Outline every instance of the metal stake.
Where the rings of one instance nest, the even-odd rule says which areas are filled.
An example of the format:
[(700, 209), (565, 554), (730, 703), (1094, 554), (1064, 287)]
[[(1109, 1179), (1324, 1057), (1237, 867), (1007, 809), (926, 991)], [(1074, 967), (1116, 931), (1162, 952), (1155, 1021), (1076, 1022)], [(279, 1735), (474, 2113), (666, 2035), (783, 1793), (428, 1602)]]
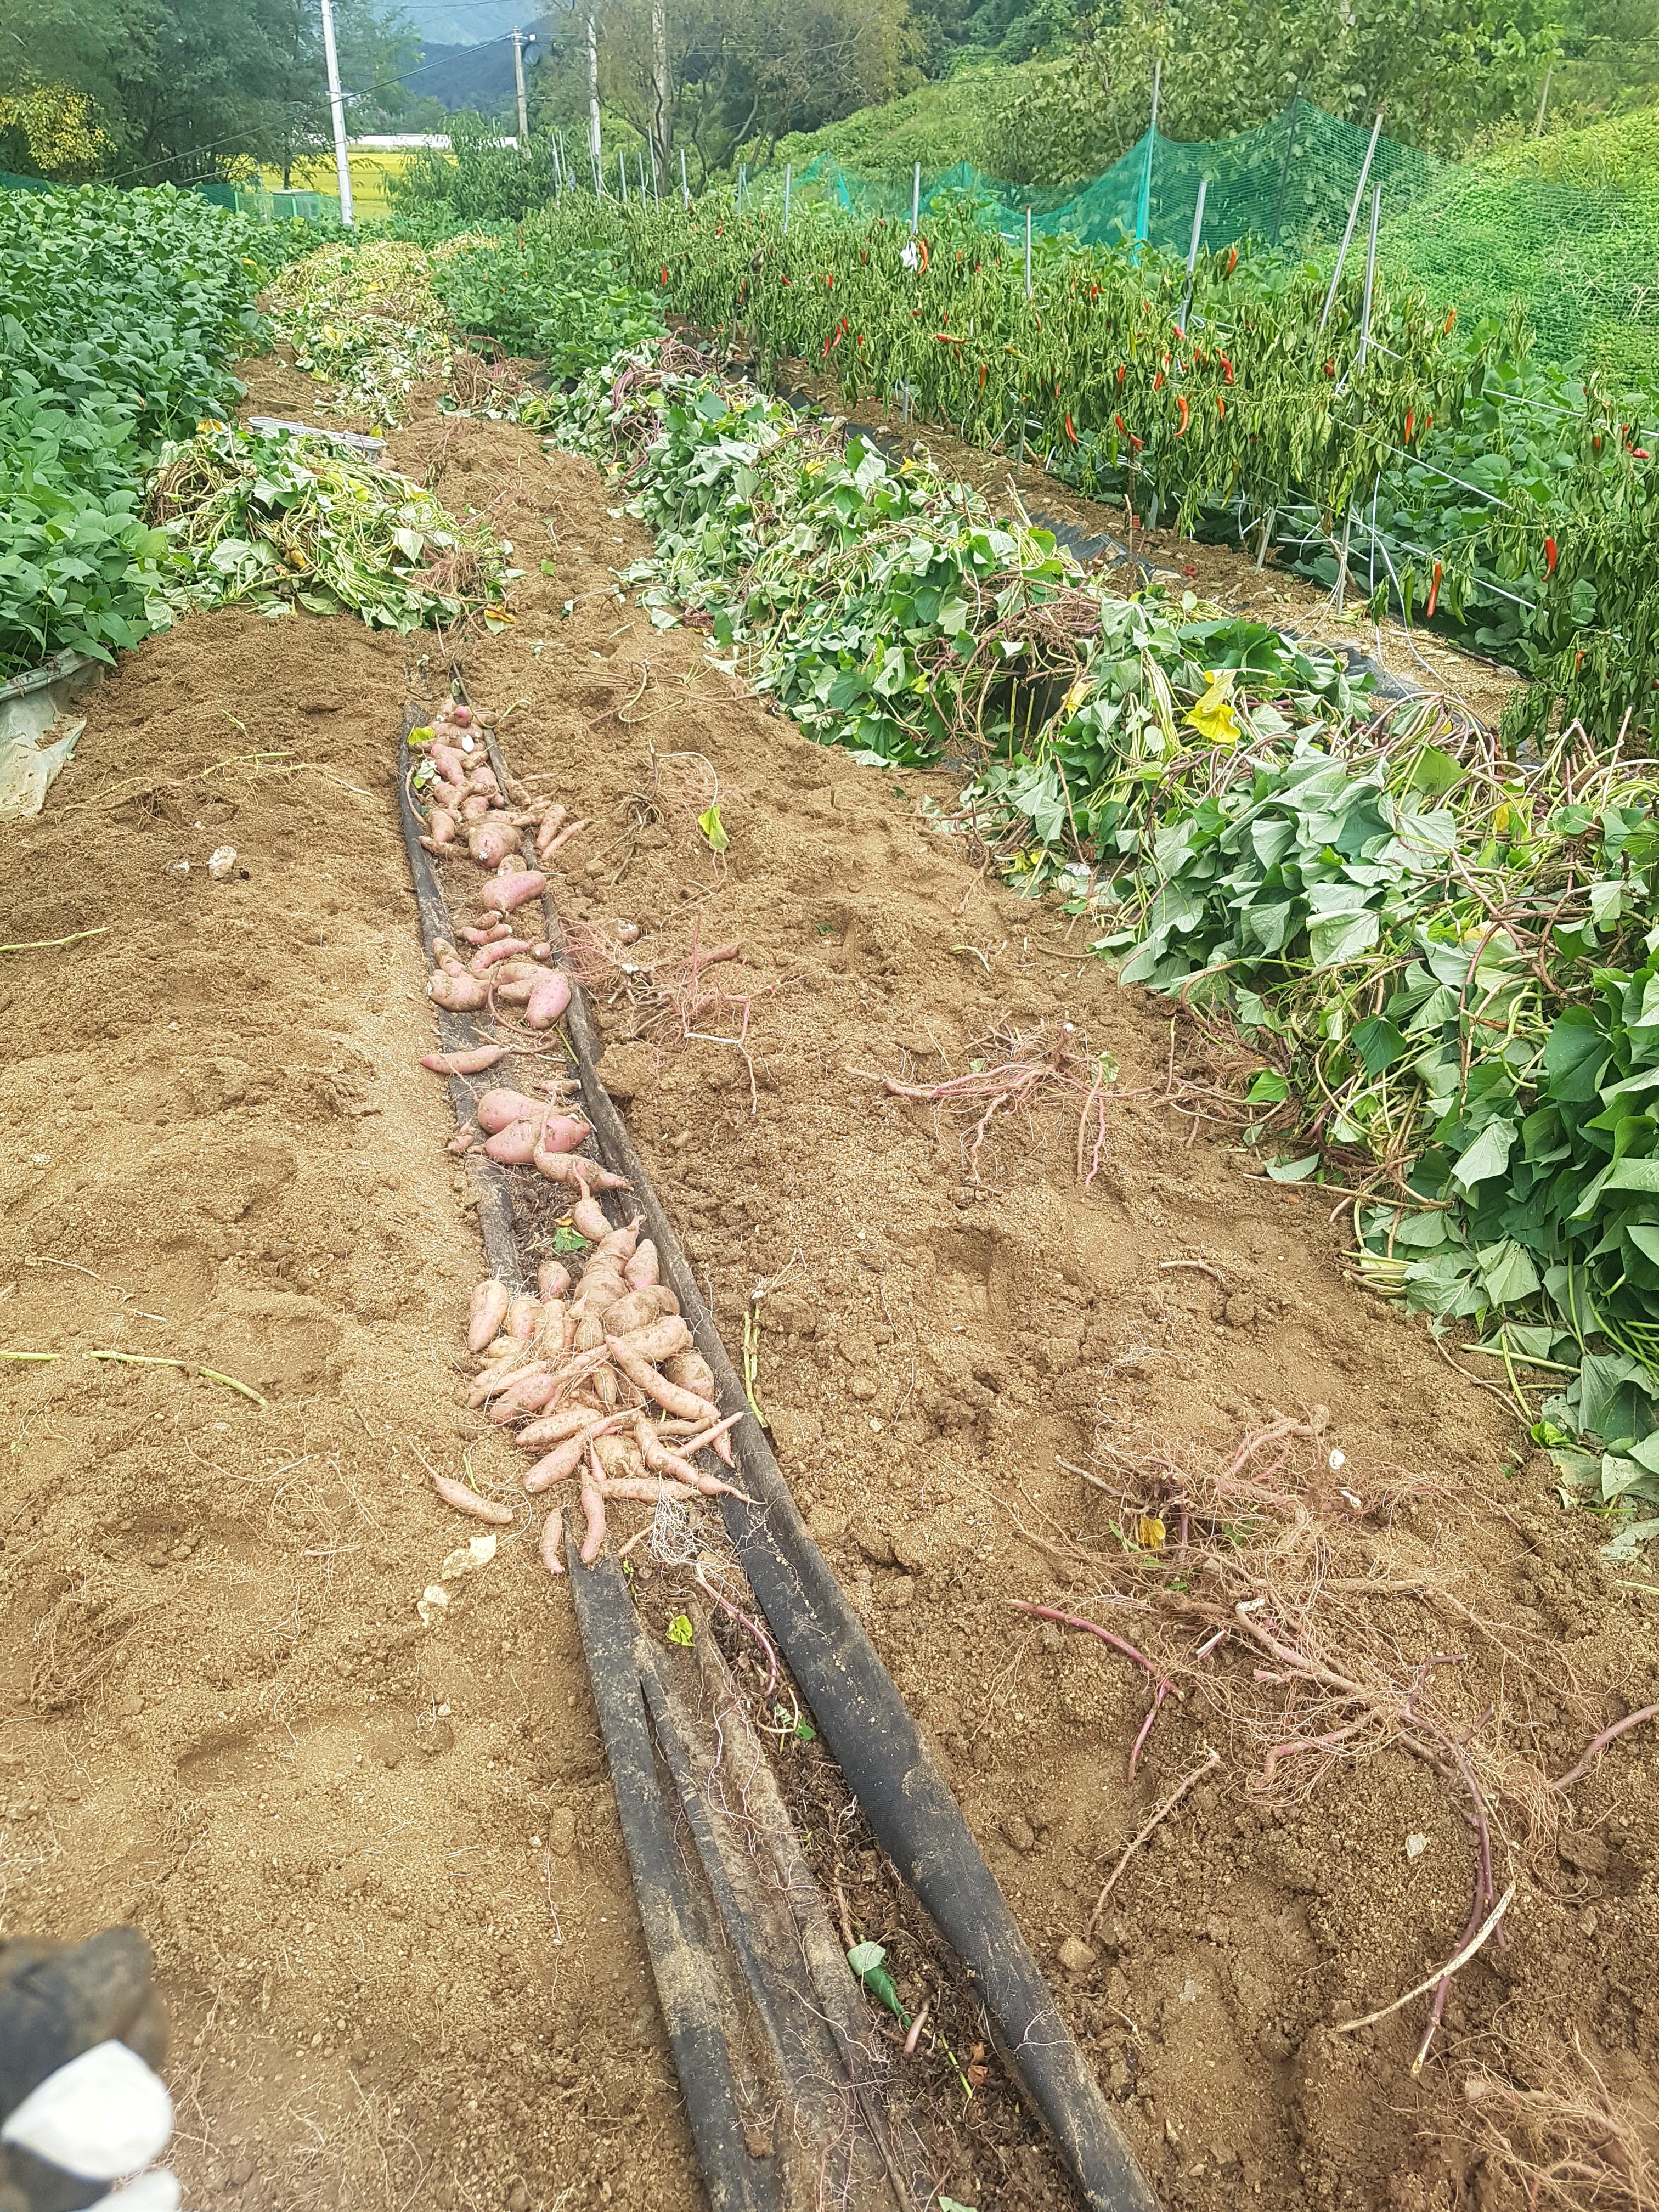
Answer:
[(1382, 125), (1382, 110), (1379, 108), (1355, 191), (1319, 324), (1320, 332), (1324, 331), (1334, 307), (1346, 254), (1352, 241)]
[(1182, 331), (1186, 330), (1194, 289), (1196, 263), (1200, 251), (1208, 179), (1201, 176), (1199, 184), (1187, 264), (1185, 289), (1178, 322)]

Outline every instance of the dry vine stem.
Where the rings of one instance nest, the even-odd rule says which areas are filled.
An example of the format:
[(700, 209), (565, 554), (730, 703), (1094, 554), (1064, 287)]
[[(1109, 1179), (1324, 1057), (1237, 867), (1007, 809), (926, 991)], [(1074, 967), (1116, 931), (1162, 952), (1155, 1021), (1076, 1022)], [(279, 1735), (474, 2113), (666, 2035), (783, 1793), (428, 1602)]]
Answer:
[[(1451, 1784), (1462, 1797), (1474, 1843), (1471, 1905), (1451, 1960), (1423, 1985), (1434, 1992), (1416, 2063), (1420, 2067), (1443, 2015), (1453, 1973), (1502, 1925), (1498, 1869), (1511, 1814), (1533, 1833), (1547, 1832), (1558, 1802), (1535, 1762), (1504, 1747), (1499, 1712), (1457, 1691), (1470, 1655), (1437, 1650), (1428, 1641), (1446, 1612), (1482, 1637), (1479, 1619), (1442, 1588), (1447, 1571), (1436, 1565), (1403, 1576), (1390, 1559), (1389, 1522), (1402, 1494), (1425, 1486), (1403, 1480), (1365, 1496), (1352, 1466), (1326, 1443), (1327, 1412), (1317, 1407), (1307, 1420), (1280, 1416), (1244, 1437), (1223, 1464), (1204, 1468), (1190, 1451), (1126, 1450), (1106, 1424), (1097, 1430), (1095, 1456), (1115, 1468), (1115, 1480), (1083, 1471), (1091, 1486), (1115, 1494), (1110, 1534), (1119, 1547), (1107, 1595), (1136, 1608), (1146, 1625), (1133, 1650), (1150, 1674), (1190, 1689), (1257, 1749), (1264, 1791), (1294, 1770), (1307, 1790), (1335, 1761), (1390, 1747), (1410, 1752)], [(1107, 1564), (1097, 1550), (1090, 1553), (1097, 1574)]]
[(1537, 2086), (1527, 2089), (1481, 2071), (1466, 2076), (1462, 2093), (1476, 2118), (1468, 2142), (1524, 2188), (1528, 2207), (1559, 2206), (1571, 2212), (1653, 2212), (1659, 2204), (1659, 2162), (1655, 2159), (1653, 2118), (1613, 2094), (1574, 2033), (1576, 2065), (1562, 2052), (1546, 2063)]
[(1212, 1747), (1202, 1761), (1184, 1776), (1125, 1849), (1102, 1889), (1085, 1929), (1085, 1942), (1091, 1941), (1110, 1894), (1136, 1851), (1142, 1847), (1161, 1823), (1193, 1788), (1219, 1763), (1220, 1754)]
[(1090, 1188), (1102, 1165), (1107, 1131), (1108, 1101), (1131, 1096), (1108, 1081), (1105, 1059), (1091, 1057), (1072, 1023), (1061, 1021), (1050, 1043), (1000, 1029), (990, 1039), (986, 1055), (1000, 1051), (1005, 1056), (996, 1064), (927, 1086), (859, 1070), (870, 1079), (881, 1082), (890, 1095), (912, 1101), (980, 1109), (965, 1162), (969, 1181), (980, 1182), (979, 1154), (997, 1115), (1034, 1106), (1046, 1095), (1083, 1096), (1076, 1142), (1077, 1170), (1083, 1189)]

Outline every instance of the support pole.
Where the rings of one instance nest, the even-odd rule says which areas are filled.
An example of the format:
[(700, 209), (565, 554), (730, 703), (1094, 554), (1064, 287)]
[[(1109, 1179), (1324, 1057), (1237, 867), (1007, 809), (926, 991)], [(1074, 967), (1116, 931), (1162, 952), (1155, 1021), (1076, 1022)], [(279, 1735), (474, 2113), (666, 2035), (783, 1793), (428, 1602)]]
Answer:
[(1155, 63), (1146, 157), (1137, 206), (1135, 240), (1137, 248), (1145, 244), (1148, 237), (1150, 226), (1150, 205), (1161, 82), (1161, 64), (1160, 60)]
[(628, 183), (624, 152), (619, 148), (618, 152), (618, 162), (620, 185), (620, 194), (622, 204), (625, 208), (628, 204)]
[(597, 17), (591, 5), (586, 18), (586, 47), (589, 106), (589, 149), (595, 184), (596, 197), (603, 197), (602, 174), (601, 110), (600, 105)]
[(1178, 319), (1181, 329), (1186, 331), (1194, 289), (1196, 264), (1200, 247), (1208, 179), (1200, 176), (1197, 193), (1186, 270), (1186, 280), (1181, 311)]
[(536, 41), (535, 33), (526, 33), (515, 26), (510, 34), (513, 46), (519, 137), (519, 149), (521, 158), (527, 158), (529, 149), (529, 131), (526, 94), (523, 60), (523, 47)]
[(1032, 212), (1029, 204), (1025, 210), (1024, 240), (1024, 283), (1025, 295), (1028, 300), (1031, 298), (1033, 290), (1032, 276)]
[(1379, 107), (1358, 181), (1319, 324), (1319, 330), (1322, 333), (1332, 313), (1346, 258), (1356, 226), (1382, 125), (1382, 110)]
[(679, 155), (681, 172), (682, 189), (684, 209), (689, 215), (691, 204), (684, 151), (682, 146)]
[(354, 224), (354, 216), (349, 151), (344, 116), (344, 98), (340, 82), (331, 5), (330, 0), (319, 0), (333, 136), (341, 222), (349, 228)]
[(1363, 368), (1368, 357), (1379, 227), (1381, 184), (1372, 186), (1370, 228), (1357, 364)]

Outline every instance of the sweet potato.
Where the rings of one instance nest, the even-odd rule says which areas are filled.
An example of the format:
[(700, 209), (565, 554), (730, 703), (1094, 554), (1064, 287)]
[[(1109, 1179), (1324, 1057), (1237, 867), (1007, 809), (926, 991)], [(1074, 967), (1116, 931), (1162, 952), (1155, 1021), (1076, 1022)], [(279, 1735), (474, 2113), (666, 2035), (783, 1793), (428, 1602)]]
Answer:
[(480, 1133), (475, 1124), (468, 1122), (459, 1126), (453, 1135), (448, 1140), (445, 1148), (447, 1152), (459, 1155), (471, 1151), (477, 1141)]
[(542, 1146), (548, 1152), (575, 1152), (592, 1133), (589, 1125), (580, 1118), (544, 1109), (544, 1117), (541, 1123), (539, 1133)]
[(538, 1351), (551, 1358), (561, 1359), (570, 1345), (574, 1328), (567, 1301), (556, 1298), (541, 1301), (541, 1316), (535, 1341)]
[(452, 843), (458, 834), (457, 817), (452, 809), (434, 805), (427, 818), (427, 833), (434, 847), (441, 847)]
[(597, 1431), (591, 1442), (608, 1489), (611, 1477), (639, 1479), (644, 1475), (645, 1469), (639, 1446), (629, 1434)]
[(488, 1416), (494, 1423), (503, 1424), (543, 1411), (560, 1392), (562, 1387), (556, 1376), (550, 1371), (536, 1372), (538, 1367), (545, 1370), (546, 1362), (532, 1361), (508, 1382), (506, 1387), (494, 1396), (488, 1407)]
[(494, 868), (510, 857), (517, 849), (517, 835), (508, 823), (495, 820), (487, 820), (469, 826), (466, 835), (466, 843), (472, 858), (482, 866)]
[(504, 869), (481, 888), (480, 896), (487, 908), (505, 915), (544, 892), (548, 879), (540, 871)]
[(587, 1527), (578, 1554), (584, 1565), (592, 1565), (604, 1547), (606, 1528), (603, 1475), (591, 1447), (582, 1467), (580, 1496)]
[(561, 829), (543, 846), (538, 840), (538, 850), (539, 858), (551, 859), (583, 830), (589, 826), (588, 819), (583, 818)]
[(625, 1276), (631, 1289), (639, 1290), (653, 1287), (659, 1282), (659, 1256), (653, 1241), (647, 1239), (639, 1244), (626, 1265)]
[(550, 1510), (544, 1523), (538, 1547), (541, 1563), (550, 1574), (563, 1576), (566, 1572), (562, 1557), (563, 1538), (563, 1512), (562, 1507), (556, 1506)]
[(567, 1265), (556, 1258), (541, 1262), (538, 1273), (538, 1287), (542, 1299), (545, 1302), (567, 1297), (572, 1286), (572, 1278)]
[(505, 1504), (483, 1497), (463, 1483), (450, 1478), (434, 1474), (432, 1478), (434, 1491), (442, 1500), (461, 1512), (497, 1526), (511, 1526), (515, 1517), (513, 1510)]
[(469, 791), (463, 795), (459, 803), (459, 812), (462, 824), (468, 830), (483, 822), (491, 813), (491, 800), (481, 793)]
[(527, 1121), (518, 1121), (488, 1136), (483, 1149), (490, 1158), (504, 1164), (529, 1164), (535, 1154), (539, 1142), (538, 1127)]
[(457, 975), (441, 969), (429, 979), (427, 994), (434, 1003), (450, 1012), (473, 1012), (486, 1005), (489, 988), (482, 980), (464, 974)]
[(605, 1495), (611, 1500), (655, 1504), (665, 1500), (688, 1501), (696, 1493), (690, 1485), (665, 1476), (630, 1477), (612, 1477), (606, 1475)]
[(611, 1224), (599, 1203), (592, 1199), (583, 1199), (572, 1210), (572, 1224), (580, 1235), (595, 1245), (610, 1234)]
[(469, 1315), (468, 1343), (470, 1351), (479, 1352), (495, 1336), (510, 1308), (512, 1294), (506, 1285), (493, 1277), (481, 1281), (472, 1291)]
[(465, 787), (469, 771), (465, 757), (454, 745), (435, 741), (430, 749), (430, 758), (440, 776), (458, 791)]
[(543, 1309), (539, 1298), (521, 1293), (512, 1299), (504, 1323), (504, 1333), (512, 1337), (529, 1340), (535, 1335), (541, 1320)]
[(562, 1017), (571, 1003), (572, 988), (569, 978), (560, 971), (555, 970), (542, 976), (532, 988), (526, 1005), (526, 1019), (527, 1025), (533, 1030), (548, 1028)]
[(526, 1491), (534, 1495), (574, 1474), (586, 1460), (590, 1432), (602, 1417), (584, 1409), (585, 1417), (582, 1427), (538, 1459), (526, 1472), (523, 1481)]
[(606, 1311), (606, 1328), (613, 1334), (627, 1338), (665, 1315), (678, 1313), (673, 1294), (659, 1285), (644, 1291), (630, 1291)]
[(625, 1189), (630, 1188), (625, 1178), (617, 1176), (580, 1154), (554, 1152), (538, 1146), (534, 1156), (534, 1164), (549, 1180), (578, 1188), (586, 1196), (593, 1187), (604, 1189)]
[(476, 952), (468, 965), (470, 972), (477, 975), (483, 975), (497, 963), (514, 956), (532, 952), (532, 940), (509, 936), (487, 943)]
[(432, 956), (436, 967), (441, 970), (459, 977), (466, 975), (468, 971), (453, 945), (441, 939), (434, 940)]
[(499, 1397), (504, 1390), (526, 1380), (549, 1375), (551, 1364), (545, 1358), (531, 1357), (532, 1348), (527, 1340), (511, 1340), (522, 1348), (522, 1358), (507, 1353), (494, 1358), (475, 1376), (468, 1389), (468, 1407), (475, 1408)]
[(707, 1413), (706, 1402), (662, 1376), (649, 1359), (639, 1355), (616, 1340), (610, 1340), (605, 1349), (618, 1370), (634, 1382), (649, 1398), (670, 1413), (696, 1421)]
[(589, 1268), (600, 1265), (615, 1266), (620, 1272), (635, 1249), (641, 1218), (636, 1216), (634, 1220), (617, 1228), (607, 1228), (586, 1261)]
[(472, 1074), (487, 1069), (502, 1056), (504, 1047), (492, 1043), (451, 1053), (435, 1053), (422, 1056), (419, 1064), (422, 1068), (443, 1076)]
[(691, 1333), (681, 1316), (663, 1316), (642, 1328), (622, 1333), (607, 1325), (607, 1337), (613, 1346), (621, 1342), (629, 1352), (653, 1363), (664, 1362), (692, 1347)]
[(471, 769), (466, 779), (467, 788), (472, 792), (484, 794), (493, 799), (498, 799), (502, 795), (494, 771), (488, 763), (484, 762)]
[(534, 1418), (520, 1432), (517, 1441), (526, 1449), (544, 1452), (573, 1437), (582, 1434), (603, 1417), (586, 1406), (573, 1405)]
[(548, 1109), (525, 1092), (504, 1087), (493, 1087), (480, 1096), (474, 1109), (474, 1117), (481, 1129), (492, 1133), (519, 1120), (538, 1122)]
[(690, 1349), (668, 1357), (665, 1362), (665, 1371), (670, 1380), (713, 1405), (716, 1401), (716, 1387), (713, 1370), (699, 1352)]

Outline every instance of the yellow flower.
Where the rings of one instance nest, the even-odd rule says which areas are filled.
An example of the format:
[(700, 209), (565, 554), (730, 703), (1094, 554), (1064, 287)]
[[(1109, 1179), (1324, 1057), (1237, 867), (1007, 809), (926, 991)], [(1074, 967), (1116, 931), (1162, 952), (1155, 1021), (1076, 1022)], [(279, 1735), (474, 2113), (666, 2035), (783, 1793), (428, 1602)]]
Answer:
[(1210, 672), (1207, 690), (1185, 717), (1185, 723), (1212, 744), (1233, 744), (1241, 734), (1231, 702), (1237, 671), (1229, 669)]

